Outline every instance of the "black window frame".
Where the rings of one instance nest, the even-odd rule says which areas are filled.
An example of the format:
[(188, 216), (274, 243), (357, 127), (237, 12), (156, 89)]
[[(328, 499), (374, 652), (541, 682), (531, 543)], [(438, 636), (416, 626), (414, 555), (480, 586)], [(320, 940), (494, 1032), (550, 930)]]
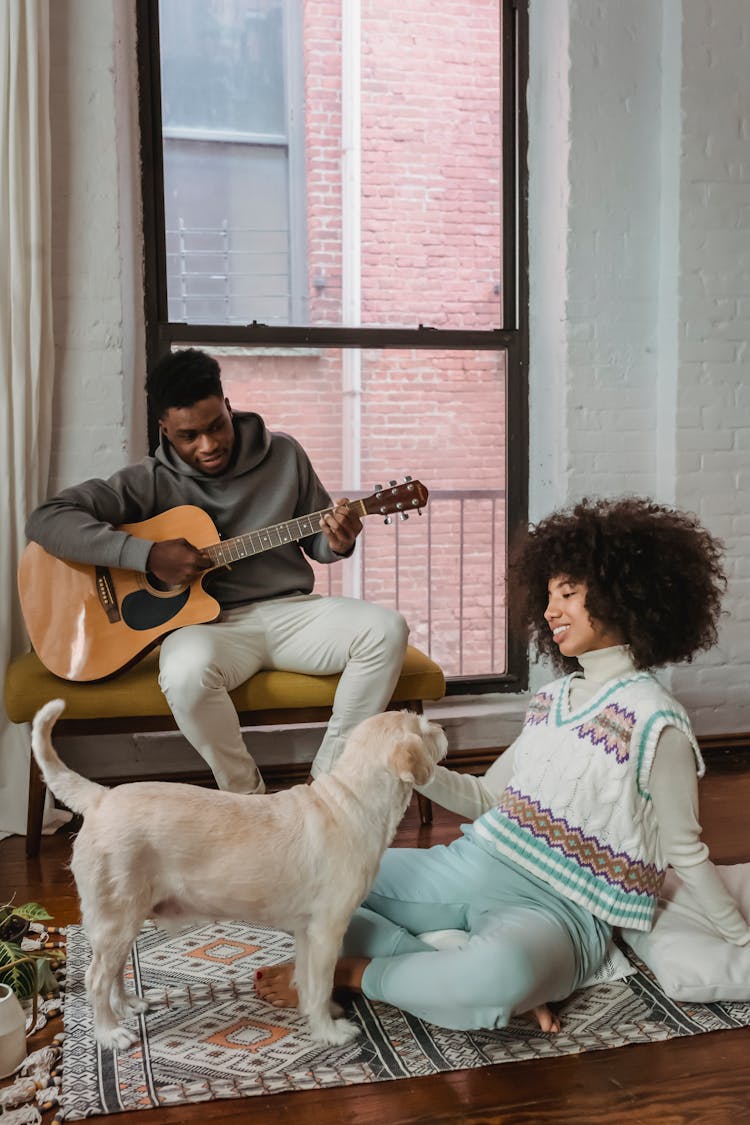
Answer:
[[(265, 324), (254, 321), (247, 325), (199, 325), (168, 321), (167, 272), (163, 183), (158, 0), (136, 0), (144, 251), (144, 295), (146, 360), (148, 369), (174, 346), (296, 347), (377, 349), (484, 350), (506, 352), (506, 494), (506, 544), (528, 524), (528, 366), (529, 340), (528, 323), (527, 122), (526, 103), (529, 45), (528, 0), (499, 0), (502, 9), (501, 76), (503, 89), (502, 158), (503, 238), (503, 323), (507, 328), (483, 330), (440, 329), (421, 325), (412, 329), (329, 327)], [(510, 619), (507, 623), (507, 672), (448, 680), (447, 695), (460, 695), (524, 691), (528, 686), (528, 644)], [(158, 422), (149, 417), (149, 448), (155, 448), (158, 440)]]

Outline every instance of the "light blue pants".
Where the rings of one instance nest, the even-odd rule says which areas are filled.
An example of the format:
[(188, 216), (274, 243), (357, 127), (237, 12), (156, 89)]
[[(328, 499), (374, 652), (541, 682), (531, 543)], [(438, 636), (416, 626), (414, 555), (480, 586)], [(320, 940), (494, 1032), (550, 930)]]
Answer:
[(313, 776), (329, 771), (344, 746), (349, 732), (362, 720), (385, 709), (401, 672), (408, 639), (408, 626), (399, 612), (354, 598), (317, 596), (313, 594), (268, 600), (222, 613), (217, 622), (183, 627), (170, 634), (161, 644), (159, 682), (181, 732), (208, 763), (221, 789), (242, 793), (253, 792), (260, 782), (255, 763), (247, 751), (229, 692), (261, 669), (275, 669), (321, 675), (341, 673), (333, 705), (333, 713), (312, 767)]
[[(391, 849), (386, 852), (372, 890), (352, 920), (344, 940), (343, 955), (372, 957), (363, 975), (362, 990), (369, 999), (385, 1001), (439, 1026), (458, 1029), (506, 1027), (512, 1014), (569, 996), (603, 960), (612, 928), (502, 856), (491, 854), (467, 836), (451, 844), (427, 849)], [(437, 929), (465, 929), (469, 939), (462, 948), (435, 950), (415, 935)]]

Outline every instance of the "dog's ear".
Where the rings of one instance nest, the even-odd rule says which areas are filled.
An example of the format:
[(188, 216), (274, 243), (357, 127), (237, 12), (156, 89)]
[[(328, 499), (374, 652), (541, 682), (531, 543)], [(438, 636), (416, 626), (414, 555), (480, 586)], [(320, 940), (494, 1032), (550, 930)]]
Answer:
[(393, 747), (388, 756), (388, 765), (391, 770), (400, 780), (417, 785), (425, 785), (430, 779), (434, 771), (434, 764), (426, 750), (422, 738), (416, 734), (404, 734)]

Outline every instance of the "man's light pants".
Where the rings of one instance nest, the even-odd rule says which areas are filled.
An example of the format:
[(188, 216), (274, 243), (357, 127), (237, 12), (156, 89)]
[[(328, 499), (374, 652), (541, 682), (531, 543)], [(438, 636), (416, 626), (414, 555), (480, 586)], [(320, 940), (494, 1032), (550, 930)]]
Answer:
[(224, 612), (216, 623), (183, 627), (168, 636), (161, 645), (159, 682), (181, 732), (208, 763), (221, 789), (249, 793), (263, 787), (256, 766), (244, 745), (237, 713), (228, 693), (262, 668), (320, 675), (341, 673), (327, 730), (312, 766), (313, 776), (328, 772), (342, 750), (349, 732), (362, 720), (386, 709), (401, 671), (408, 638), (408, 625), (398, 612), (353, 598), (319, 596), (312, 594), (265, 601)]

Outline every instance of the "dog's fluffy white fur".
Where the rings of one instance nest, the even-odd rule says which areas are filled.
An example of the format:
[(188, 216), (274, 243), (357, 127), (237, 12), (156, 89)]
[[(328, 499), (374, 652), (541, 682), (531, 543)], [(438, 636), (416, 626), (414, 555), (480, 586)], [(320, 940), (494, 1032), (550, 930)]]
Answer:
[(123, 968), (134, 939), (147, 917), (169, 926), (194, 920), (245, 919), (292, 932), (296, 942), (296, 985), (313, 1040), (329, 1044), (342, 1044), (357, 1035), (350, 1021), (334, 1018), (331, 997), (335, 964), (349, 919), (366, 894), (409, 801), (413, 785), (426, 784), (448, 747), (442, 728), (413, 713), (395, 710), (366, 719), (353, 731), (334, 769), (311, 783), (269, 795), (240, 795), (167, 782), (132, 783), (110, 789), (79, 776), (62, 762), (51, 743), (51, 729), (64, 708), (63, 700), (52, 700), (35, 715), (32, 731), (32, 749), (50, 791), (85, 820), (74, 845), (72, 865), (93, 956), (86, 977), (87, 992), (93, 1007), (96, 1036), (102, 1045), (127, 1050), (139, 1037), (120, 1022), (126, 1015), (147, 1010), (146, 1002), (124, 991)]

